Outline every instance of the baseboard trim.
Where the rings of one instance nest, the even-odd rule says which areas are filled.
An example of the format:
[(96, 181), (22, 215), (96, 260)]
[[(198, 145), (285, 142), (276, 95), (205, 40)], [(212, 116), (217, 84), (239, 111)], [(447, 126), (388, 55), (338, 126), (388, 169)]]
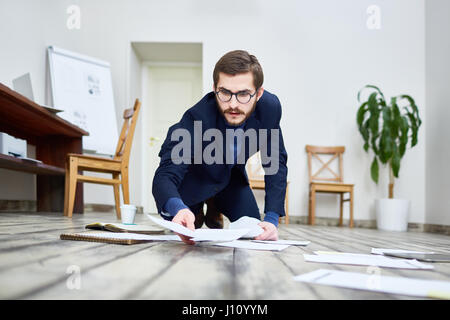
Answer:
[(408, 224), (408, 231), (419, 232), (424, 232), (441, 234), (448, 235), (450, 236), (450, 226), (448, 225), (429, 224), (409, 223)]
[[(0, 212), (36, 212), (37, 208), (37, 201), (33, 200), (0, 200)], [(115, 205), (109, 205), (92, 203), (84, 204), (84, 213), (91, 212), (110, 212), (115, 213)], [(137, 206), (137, 213), (143, 213), (143, 206)]]
[[(84, 205), (84, 209), (85, 213), (92, 212), (109, 212), (114, 213), (116, 212), (115, 205), (101, 204), (91, 203), (89, 203)], [(137, 208), (136, 213), (143, 214), (143, 208), (144, 207), (140, 206), (135, 207)]]
[[(408, 223), (408, 231), (413, 232), (423, 232), (441, 234), (446, 235), (450, 235), (450, 225), (427, 224), (415, 223)], [(315, 225), (320, 226), (339, 226), (339, 218), (324, 218), (316, 217), (315, 221)], [(354, 227), (359, 228), (377, 229), (376, 220), (354, 220)], [(304, 224), (308, 224), (308, 216), (289, 216), (289, 223)], [(344, 219), (343, 223), (344, 227), (349, 225), (349, 220)], [(280, 223), (284, 223), (283, 219)]]
[(0, 212), (35, 212), (37, 209), (37, 201), (33, 200), (0, 200)]
[[(0, 212), (36, 212), (37, 204), (36, 200), (0, 200)], [(408, 231), (415, 232), (421, 232), (441, 234), (446, 235), (450, 235), (450, 225), (429, 224), (413, 223), (408, 223)], [(115, 206), (106, 204), (89, 203), (84, 206), (85, 213), (92, 212), (102, 212), (115, 213)], [(316, 217), (315, 221), (315, 225), (320, 226), (339, 226), (339, 218), (332, 218)], [(376, 220), (354, 220), (354, 228), (360, 228), (377, 229)], [(289, 216), (289, 224), (308, 224), (308, 216)], [(143, 214), (143, 206), (137, 206), (137, 213)], [(343, 223), (345, 227), (349, 225), (349, 219), (344, 219)], [(284, 224), (284, 219), (281, 219), (281, 224)]]
[[(325, 218), (315, 217), (315, 225), (320, 226), (339, 226), (339, 218)], [(354, 227), (361, 228), (376, 229), (376, 220), (353, 220)], [(299, 224), (303, 224), (305, 225), (309, 224), (307, 216), (289, 216), (289, 223)], [(343, 219), (343, 226), (349, 226), (349, 220)], [(283, 225), (284, 220), (280, 221)]]

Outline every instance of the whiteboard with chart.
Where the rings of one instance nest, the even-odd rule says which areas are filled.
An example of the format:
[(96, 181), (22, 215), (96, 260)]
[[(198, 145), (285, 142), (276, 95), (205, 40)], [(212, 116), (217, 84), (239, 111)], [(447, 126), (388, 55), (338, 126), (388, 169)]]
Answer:
[(90, 133), (83, 137), (83, 147), (84, 151), (113, 155), (118, 139), (118, 132), (111, 77), (110, 66), (107, 62), (51, 46), (48, 49), (49, 74), (51, 85), (51, 94), (54, 108), (64, 110), (57, 115)]

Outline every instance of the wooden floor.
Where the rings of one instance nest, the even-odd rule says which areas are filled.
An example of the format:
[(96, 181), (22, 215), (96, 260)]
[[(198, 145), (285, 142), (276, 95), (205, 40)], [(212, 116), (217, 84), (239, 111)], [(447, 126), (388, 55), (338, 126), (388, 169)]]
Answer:
[[(84, 231), (84, 224), (97, 221), (115, 222), (114, 213), (87, 213), (83, 215), (76, 214), (70, 219), (54, 213), (41, 214), (33, 213), (0, 213), (0, 299), (231, 299), (414, 299), (413, 297), (392, 295), (294, 282), (293, 276), (322, 268), (367, 273), (367, 267), (324, 264), (305, 262), (302, 254), (320, 250), (362, 253), (369, 253), (372, 247), (405, 249), (444, 252), (450, 250), (450, 236), (435, 234), (411, 232), (402, 233), (342, 227), (326, 227), (291, 224), (287, 226), (281, 224), (279, 230), (280, 238), (310, 240), (311, 244), (306, 247), (290, 247), (280, 252), (254, 251), (221, 247), (189, 246), (182, 243), (155, 242), (128, 246), (63, 240), (58, 239), (61, 233)], [(450, 264), (436, 263), (434, 271), (381, 269), (381, 275), (389, 275), (450, 281)], [(81, 289), (73, 288), (74, 270), (80, 270)], [(138, 223), (149, 224), (148, 219), (140, 214), (137, 218)]]

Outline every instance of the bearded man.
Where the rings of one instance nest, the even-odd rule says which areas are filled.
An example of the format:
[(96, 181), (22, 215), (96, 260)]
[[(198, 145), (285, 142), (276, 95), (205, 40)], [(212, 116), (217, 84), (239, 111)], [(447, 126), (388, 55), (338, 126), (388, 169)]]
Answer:
[[(152, 192), (156, 202), (158, 213), (165, 219), (182, 225), (192, 230), (199, 228), (205, 223), (210, 228), (223, 228), (223, 213), (232, 223), (245, 215), (262, 220), (257, 203), (249, 184), (245, 164), (251, 156), (260, 151), (264, 170), (265, 192), (264, 221), (259, 223), (264, 232), (254, 239), (261, 240), (278, 240), (278, 219), (285, 215), (284, 203), (287, 180), (287, 156), (280, 127), (281, 105), (277, 96), (263, 89), (263, 70), (256, 57), (243, 50), (236, 50), (227, 53), (216, 63), (213, 74), (213, 91), (207, 94), (197, 103), (185, 112), (181, 120), (170, 128), (159, 154), (161, 161), (154, 175)], [(194, 137), (200, 127), (202, 138), (208, 132), (220, 133), (214, 135), (214, 162), (204, 159), (208, 146), (207, 142)], [(191, 147), (179, 153), (179, 141), (173, 137), (179, 137), (180, 130), (186, 133)], [(181, 239), (188, 244), (195, 243), (189, 238), (180, 234)], [(205, 202), (207, 206), (206, 217), (203, 210)], [(255, 140), (250, 133), (258, 133)]]

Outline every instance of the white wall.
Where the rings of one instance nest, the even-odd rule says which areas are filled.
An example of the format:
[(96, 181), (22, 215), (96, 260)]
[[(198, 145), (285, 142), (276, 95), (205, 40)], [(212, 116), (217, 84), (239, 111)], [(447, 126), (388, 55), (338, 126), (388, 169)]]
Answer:
[[(409, 93), (418, 103), (424, 124), (420, 132), (418, 146), (406, 153), (395, 189), (396, 197), (412, 199), (410, 222), (424, 223), (425, 219), (425, 83), (424, 0), (362, 0), (280, 1), (266, 0), (228, 1), (194, 0), (149, 1), (145, 0), (111, 1), (104, 0), (54, 1), (50, 0), (32, 1), (1, 1), (0, 16), (0, 37), (5, 45), (0, 52), (0, 82), (10, 85), (12, 78), (31, 70), (37, 102), (44, 102), (45, 46), (53, 45), (109, 61), (111, 65), (118, 120), (139, 91), (128, 83), (140, 66), (130, 50), (130, 42), (203, 42), (203, 77), (205, 93), (211, 90), (213, 69), (216, 62), (227, 50), (245, 49), (259, 58), (265, 73), (265, 88), (279, 96), (283, 106), (282, 128), (289, 157), (288, 162), (290, 186), (290, 215), (307, 215), (307, 167), (304, 146), (308, 144), (329, 145), (345, 145), (344, 166), (345, 182), (355, 183), (355, 220), (375, 219), (373, 204), (375, 197), (387, 197), (387, 170), (377, 186), (370, 180), (369, 171), (372, 156), (365, 154), (355, 121), (358, 106), (356, 95), (360, 88), (369, 83), (380, 86), (386, 96)], [(318, 194), (317, 217), (338, 217), (337, 197)], [(86, 202), (104, 202), (113, 204), (112, 192), (108, 187), (85, 185)], [(78, 4), (81, 9), (81, 30), (69, 30), (65, 27), (67, 16), (65, 10), (71, 4)], [(376, 3), (381, 9), (381, 30), (370, 30), (366, 27), (367, 7)], [(131, 168), (135, 179), (142, 179), (139, 174), (138, 150), (133, 148)], [(131, 185), (131, 199), (138, 204), (148, 195), (140, 195), (140, 189)]]
[(450, 22), (449, 18), (450, 10), (450, 0), (427, 0), (426, 5), (426, 102), (427, 107), (426, 112), (428, 124), (426, 143), (426, 197), (427, 201), (426, 212), (426, 222), (432, 224), (443, 224), (450, 225), (450, 172), (449, 168), (450, 152), (450, 128), (448, 124), (450, 117), (450, 42)]

